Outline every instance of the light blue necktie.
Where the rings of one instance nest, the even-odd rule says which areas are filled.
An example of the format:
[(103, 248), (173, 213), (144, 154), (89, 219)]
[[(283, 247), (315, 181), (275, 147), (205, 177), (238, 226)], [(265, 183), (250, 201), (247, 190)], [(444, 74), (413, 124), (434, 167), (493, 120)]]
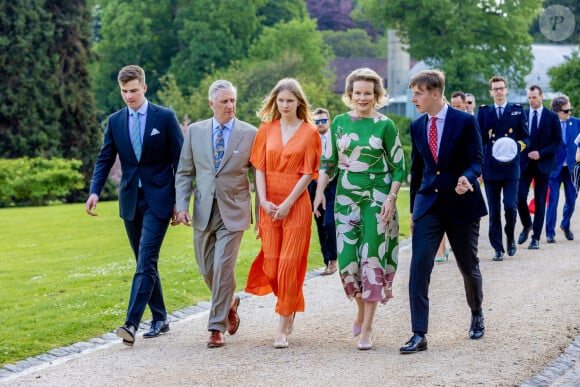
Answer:
[(566, 121), (561, 121), (562, 140), (562, 141), (565, 146), (566, 142)]
[(137, 160), (139, 161), (141, 156), (142, 150), (142, 144), (140, 127), (139, 112), (135, 112), (132, 114), (134, 118), (134, 122), (133, 127), (131, 133), (131, 143), (133, 147)]
[(225, 142), (223, 132), (224, 126), (220, 124), (216, 137), (214, 147), (214, 162), (216, 170), (218, 170), (220, 166), (222, 159), (224, 155), (225, 146)]

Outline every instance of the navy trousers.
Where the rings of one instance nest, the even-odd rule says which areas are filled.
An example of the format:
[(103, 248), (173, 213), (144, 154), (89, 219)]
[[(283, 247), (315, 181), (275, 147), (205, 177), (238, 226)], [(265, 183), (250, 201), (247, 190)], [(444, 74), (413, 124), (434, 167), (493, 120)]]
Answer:
[[(523, 227), (526, 228), (533, 227), (533, 238), (539, 240), (541, 236), (543, 226), (545, 217), (547, 190), (548, 187), (549, 175), (540, 171), (535, 163), (530, 163), (528, 168), (521, 174), (518, 191), (518, 211)], [(532, 180), (534, 180), (534, 193), (535, 213), (533, 223), (528, 205), (527, 198)]]
[(483, 298), (482, 283), (482, 278), (479, 266), (478, 247), (480, 220), (478, 219), (471, 222), (458, 224), (449, 222), (444, 214), (440, 214), (435, 210), (431, 210), (414, 223), (412, 238), (412, 253), (409, 283), (409, 291), (412, 327), (413, 332), (423, 334), (428, 333), (429, 309), (429, 300), (428, 293), (431, 273), (434, 265), (434, 258), (442, 238), (446, 232), (459, 269), (463, 279), (467, 302), (473, 315), (482, 314), (482, 302)]
[(575, 188), (572, 182), (570, 173), (568, 167), (564, 166), (557, 177), (550, 177), (549, 180), (550, 195), (546, 215), (546, 237), (555, 237), (555, 228), (557, 217), (557, 213), (560, 190), (560, 185), (564, 186), (565, 203), (563, 209), (563, 216), (560, 224), (563, 229), (570, 229), (570, 221), (575, 209), (575, 203), (577, 195)]
[(518, 187), (518, 180), (492, 181), (485, 180), (485, 188), (489, 213), (489, 237), (490, 243), (495, 251), (505, 252), (502, 235), (501, 208), (502, 190), (503, 192), (503, 204), (505, 215), (505, 232), (507, 241), (507, 245), (514, 241), (515, 227), (517, 219)]
[(167, 315), (164, 302), (161, 283), (158, 271), (158, 262), (160, 249), (168, 227), (170, 219), (160, 219), (153, 214), (140, 189), (137, 210), (133, 221), (124, 221), (127, 234), (136, 259), (136, 268), (133, 278), (129, 303), (127, 313), (126, 322), (138, 327), (147, 305), (149, 305), (153, 321), (165, 321)]

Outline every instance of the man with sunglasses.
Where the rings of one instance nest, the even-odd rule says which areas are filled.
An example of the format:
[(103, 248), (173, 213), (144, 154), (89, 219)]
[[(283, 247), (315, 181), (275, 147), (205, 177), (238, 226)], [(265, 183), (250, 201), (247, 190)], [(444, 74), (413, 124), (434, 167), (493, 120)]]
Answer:
[(571, 116), (572, 108), (568, 97), (564, 95), (553, 98), (551, 105), (551, 109), (558, 114), (560, 121), (560, 125), (562, 132), (562, 145), (556, 153), (556, 158), (557, 168), (550, 173), (549, 182), (549, 196), (546, 217), (546, 238), (548, 243), (555, 243), (555, 229), (560, 188), (563, 184), (564, 188), (565, 201), (560, 229), (563, 231), (564, 235), (567, 240), (574, 240), (574, 235), (570, 229), (570, 220), (574, 212), (577, 193), (572, 181), (572, 168), (575, 162), (575, 158), (577, 146), (574, 140), (580, 133), (580, 120)]
[[(330, 275), (337, 271), (337, 258), (336, 231), (334, 219), (334, 204), (336, 191), (337, 177), (329, 181), (324, 191), (326, 202), (326, 210), (319, 208), (320, 216), (315, 218), (322, 253), (326, 267), (321, 275)], [(330, 130), (330, 115), (327, 109), (317, 108), (314, 112), (314, 118), (321, 140), (323, 155), (327, 141), (331, 139)], [(317, 187), (317, 181), (313, 180), (308, 187), (311, 200), (314, 200)]]
[(470, 93), (466, 93), (465, 95), (466, 99), (466, 111), (469, 113), (473, 115), (475, 115), (475, 109), (476, 103), (474, 95)]
[[(494, 105), (480, 105), (477, 117), (481, 132), (484, 151), (484, 160), (483, 177), (489, 212), (489, 237), (490, 243), (494, 250), (493, 261), (503, 261), (506, 250), (509, 257), (516, 254), (515, 229), (517, 220), (518, 188), (520, 176), (520, 153), (529, 145), (529, 137), (522, 105), (507, 103), (508, 90), (506, 80), (500, 76), (494, 76), (489, 81), (490, 94), (494, 101)], [(501, 207), (502, 192), (505, 218), (506, 245), (504, 250), (502, 234)]]

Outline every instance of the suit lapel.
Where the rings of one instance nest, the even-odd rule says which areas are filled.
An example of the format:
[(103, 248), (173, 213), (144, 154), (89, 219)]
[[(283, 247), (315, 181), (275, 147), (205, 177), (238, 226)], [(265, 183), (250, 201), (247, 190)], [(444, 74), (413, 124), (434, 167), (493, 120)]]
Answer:
[(418, 135), (419, 137), (417, 143), (421, 145), (425, 151), (424, 153), (428, 155), (426, 159), (430, 160), (430, 162), (435, 163), (435, 161), (432, 155), (429, 145), (428, 137), (427, 135), (429, 122), (428, 115), (424, 114), (422, 121), (419, 126), (419, 131)]
[(446, 117), (445, 118), (443, 132), (438, 153), (438, 162), (440, 163), (447, 153), (447, 149), (449, 145), (452, 134), (453, 126), (451, 122), (453, 120), (454, 112), (451, 108), (448, 108)]
[(143, 153), (148, 145), (151, 139), (151, 135), (152, 129), (156, 127), (157, 120), (159, 112), (156, 106), (151, 103), (149, 103), (147, 111), (146, 125), (143, 136)]
[(222, 161), (220, 165), (220, 170), (231, 156), (233, 152), (238, 146), (243, 137), (243, 133), (239, 127), (236, 131), (236, 124), (237, 120), (236, 120), (231, 130), (230, 136), (228, 142)]

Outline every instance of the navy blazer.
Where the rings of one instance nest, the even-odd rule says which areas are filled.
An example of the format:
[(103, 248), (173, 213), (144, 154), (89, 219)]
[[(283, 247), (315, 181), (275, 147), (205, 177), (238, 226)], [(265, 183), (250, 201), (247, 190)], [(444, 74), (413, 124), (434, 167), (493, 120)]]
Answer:
[[(487, 211), (477, 178), (481, 175), (483, 166), (483, 153), (480, 132), (475, 117), (470, 114), (449, 107), (445, 120), (437, 164), (432, 155), (428, 144), (427, 131), (428, 115), (424, 114), (412, 122), (410, 128), (412, 143), (412, 150), (410, 196), (411, 201), (410, 207), (415, 222), (433, 208), (456, 223), (467, 223), (486, 215)], [(460, 196), (454, 191), (460, 176), (465, 176), (473, 186), (474, 192), (468, 191)]]
[(146, 126), (144, 132), (141, 159), (137, 161), (131, 142), (128, 127), (130, 110), (126, 107), (109, 116), (102, 146), (96, 161), (91, 183), (90, 194), (94, 193), (99, 195), (108, 177), (110, 170), (118, 155), (121, 163), (122, 175), (119, 190), (119, 205), (121, 218), (132, 222), (135, 215), (138, 196), (138, 182), (140, 178), (144, 196), (149, 206), (157, 217), (163, 219), (171, 219), (175, 202), (175, 196), (174, 177), (177, 167), (183, 142), (183, 135), (174, 112), (168, 109), (149, 102), (146, 119)]
[[(536, 163), (540, 171), (545, 174), (549, 174), (556, 169), (556, 154), (562, 144), (562, 140), (559, 116), (554, 112), (544, 107), (542, 113), (538, 126), (538, 133), (530, 133), (530, 146), (522, 152), (520, 160), (520, 167), (522, 172), (526, 170), (531, 163)], [(540, 159), (536, 161), (528, 158), (528, 153), (532, 151), (538, 151), (540, 154)], [(526, 115), (531, 122), (530, 111), (529, 107), (526, 111)]]
[[(477, 117), (482, 137), (484, 157), (483, 178), (489, 181), (516, 180), (520, 178), (520, 153), (528, 147), (530, 142), (527, 124), (523, 107), (518, 104), (512, 104), (508, 103), (501, 117), (497, 118), (497, 113), (494, 105), (481, 105), (478, 111)], [(500, 162), (492, 157), (492, 148), (495, 141), (503, 137), (509, 137), (518, 143), (518, 153), (512, 162), (504, 163)]]
[(580, 119), (571, 116), (566, 122), (566, 138), (562, 140), (564, 144), (560, 148), (556, 155), (556, 169), (551, 172), (550, 177), (554, 178), (558, 177), (565, 161), (566, 161), (570, 174), (572, 174), (572, 168), (576, 161), (575, 162), (576, 151), (578, 147), (575, 140), (580, 133)]

